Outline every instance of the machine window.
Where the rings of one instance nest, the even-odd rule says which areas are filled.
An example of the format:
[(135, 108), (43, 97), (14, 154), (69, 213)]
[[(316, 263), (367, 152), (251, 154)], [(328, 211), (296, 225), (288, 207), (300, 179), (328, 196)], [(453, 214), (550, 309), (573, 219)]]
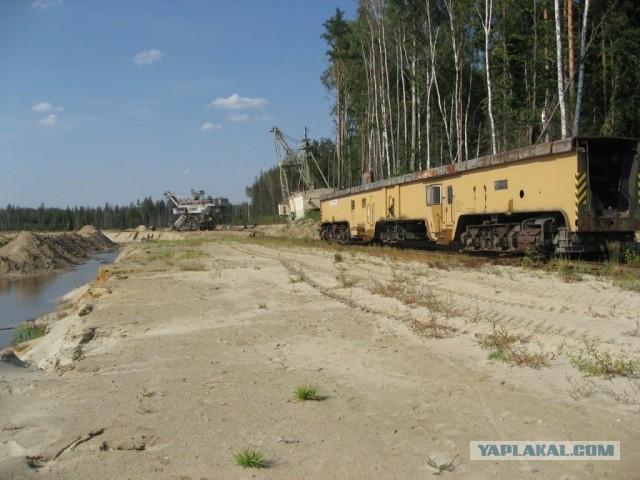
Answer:
[(498, 180), (494, 182), (494, 187), (496, 191), (499, 190), (504, 190), (508, 189), (508, 180), (504, 179), (506, 180)]
[(366, 198), (362, 198), (361, 205), (362, 208), (366, 208)]
[(435, 185), (433, 186), (427, 186), (426, 188), (427, 200), (427, 205), (436, 205), (441, 204), (441, 185)]
[(351, 210), (355, 210), (355, 200), (351, 200)]
[(450, 205), (453, 203), (453, 187), (451, 186), (447, 186), (447, 204)]

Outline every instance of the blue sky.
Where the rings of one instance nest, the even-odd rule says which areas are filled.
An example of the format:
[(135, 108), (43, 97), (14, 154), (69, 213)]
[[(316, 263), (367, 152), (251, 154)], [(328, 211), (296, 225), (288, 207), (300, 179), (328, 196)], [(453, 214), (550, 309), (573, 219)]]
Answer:
[(324, 24), (339, 8), (354, 19), (357, 3), (351, 0), (0, 0), (0, 206), (80, 206), (125, 205), (148, 196), (158, 201), (166, 190), (186, 195), (191, 188), (202, 189), (213, 196), (225, 196), (235, 203), (246, 201), (245, 190), (260, 172), (277, 164), (271, 126), (277, 126), (286, 134), (299, 139), (307, 126), (311, 138), (334, 137), (328, 94), (319, 80), (327, 65), (327, 44), (320, 37)]

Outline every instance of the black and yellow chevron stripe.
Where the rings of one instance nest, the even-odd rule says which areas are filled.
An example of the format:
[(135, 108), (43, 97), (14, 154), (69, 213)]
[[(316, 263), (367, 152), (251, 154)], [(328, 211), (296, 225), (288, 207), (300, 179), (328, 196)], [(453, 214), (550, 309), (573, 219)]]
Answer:
[(579, 212), (579, 205), (586, 204), (587, 202), (587, 178), (586, 173), (582, 172), (578, 172), (575, 177), (575, 189), (576, 193), (575, 202), (575, 210), (576, 218), (578, 218)]
[(637, 183), (638, 183), (637, 188), (638, 186), (637, 192), (638, 204), (640, 207), (640, 171), (638, 174), (638, 178)]

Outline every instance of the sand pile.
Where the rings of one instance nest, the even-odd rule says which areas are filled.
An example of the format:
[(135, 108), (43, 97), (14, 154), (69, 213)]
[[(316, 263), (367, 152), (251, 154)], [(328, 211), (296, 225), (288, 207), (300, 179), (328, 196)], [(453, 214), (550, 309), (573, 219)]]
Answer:
[(91, 253), (102, 252), (113, 250), (117, 245), (92, 226), (85, 226), (77, 233), (51, 234), (37, 234), (23, 231), (0, 249), (0, 275), (9, 275), (14, 276), (35, 274), (67, 269), (84, 262)]
[(96, 229), (90, 225), (86, 225), (77, 232), (77, 235), (87, 240), (93, 247), (93, 252), (100, 252), (113, 250), (117, 245), (113, 242), (105, 235), (100, 231)]
[(266, 235), (303, 239), (310, 239), (314, 240), (319, 239), (319, 229), (320, 223), (311, 219), (303, 219), (283, 224), (265, 226), (260, 228)]

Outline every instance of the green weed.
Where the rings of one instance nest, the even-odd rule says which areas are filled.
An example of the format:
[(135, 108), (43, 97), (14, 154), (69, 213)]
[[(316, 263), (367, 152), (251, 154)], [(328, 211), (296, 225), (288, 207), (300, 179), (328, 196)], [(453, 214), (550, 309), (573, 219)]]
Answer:
[(482, 348), (489, 349), (494, 348), (507, 351), (514, 344), (521, 341), (525, 342), (529, 340), (529, 337), (525, 337), (521, 335), (517, 335), (510, 332), (503, 326), (499, 326), (498, 322), (494, 322), (492, 333), (482, 336), (479, 343)]
[(181, 252), (180, 257), (184, 259), (191, 259), (200, 258), (208, 255), (207, 254), (207, 253), (202, 250), (198, 249), (186, 249)]
[(609, 378), (618, 376), (627, 377), (633, 377), (637, 376), (640, 365), (640, 360), (628, 360), (620, 355), (613, 357), (609, 351), (601, 352), (597, 350), (597, 342), (593, 341), (585, 341), (585, 348), (569, 356), (571, 363), (579, 369), (583, 373), (590, 376), (601, 376)]
[(414, 280), (405, 275), (394, 272), (393, 271), (391, 281), (384, 283), (374, 280), (372, 289), (370, 289), (372, 293), (397, 299), (407, 306), (414, 307), (422, 306), (428, 308), (431, 312), (444, 315), (447, 319), (459, 314), (458, 310), (453, 301), (452, 293), (449, 294), (448, 301), (443, 299), (431, 288), (425, 288), (420, 285)]
[(533, 368), (539, 368), (543, 366), (549, 366), (549, 356), (541, 353), (530, 353), (525, 345), (522, 345), (517, 347), (499, 348), (491, 352), (488, 356), (488, 360), (498, 360), (503, 362), (520, 366), (527, 366)]
[(522, 266), (526, 268), (532, 268), (539, 267), (543, 265), (545, 259), (543, 255), (532, 247), (527, 245), (522, 261)]
[(640, 265), (640, 253), (633, 251), (629, 249), (626, 249), (624, 255), (625, 263), (630, 266), (639, 265)]
[(13, 331), (13, 336), (12, 340), (13, 346), (36, 338), (43, 337), (46, 332), (46, 325), (41, 324), (37, 324), (32, 321), (28, 321), (30, 322), (25, 322), (17, 326)]
[(492, 333), (485, 335), (480, 338), (479, 344), (483, 348), (492, 350), (488, 356), (488, 360), (497, 360), (520, 366), (527, 366), (533, 368), (538, 368), (549, 365), (549, 355), (541, 353), (529, 353), (526, 343), (530, 340), (530, 336), (511, 333), (503, 326), (498, 327), (498, 323), (494, 322)]
[(295, 388), (293, 393), (296, 398), (301, 401), (318, 400), (317, 388), (315, 386), (308, 384), (304, 384)]
[(255, 468), (259, 469), (264, 468), (268, 468), (271, 464), (264, 456), (262, 452), (249, 448), (245, 448), (240, 452), (234, 455), (236, 465), (240, 466), (244, 468)]
[(442, 321), (432, 316), (427, 320), (420, 320), (413, 318), (408, 321), (408, 328), (418, 335), (430, 338), (444, 338), (453, 336), (458, 330), (458, 329), (450, 325), (446, 321)]
[(581, 263), (571, 264), (567, 259), (560, 258), (555, 261), (554, 265), (554, 269), (557, 275), (565, 282), (570, 283), (576, 282), (582, 280), (582, 275), (589, 272), (585, 272), (585, 268)]
[(427, 463), (431, 468), (438, 470), (438, 474), (445, 472), (451, 472), (455, 470), (456, 466), (456, 460), (458, 456), (457, 453), (451, 461), (443, 463), (439, 463), (434, 459), (428, 456)]

